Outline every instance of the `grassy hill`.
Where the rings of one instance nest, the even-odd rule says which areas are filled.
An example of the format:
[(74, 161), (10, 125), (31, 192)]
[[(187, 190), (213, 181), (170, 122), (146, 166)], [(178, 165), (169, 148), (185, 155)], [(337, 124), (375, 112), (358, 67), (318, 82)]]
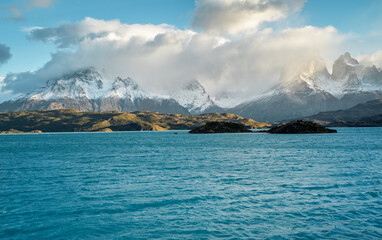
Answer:
[(217, 121), (241, 123), (250, 128), (267, 128), (269, 124), (256, 122), (252, 119), (245, 119), (237, 115), (228, 113), (221, 114), (213, 113), (198, 115), (162, 114), (144, 111), (131, 113), (111, 112), (104, 112), (100, 113), (94, 112), (80, 112), (76, 110), (67, 109), (65, 110), (53, 110), (31, 111), (16, 112), (0, 113), (0, 133), (7, 133), (34, 132), (78, 132), (101, 131), (150, 131), (173, 130), (183, 130), (192, 129), (211, 121)]

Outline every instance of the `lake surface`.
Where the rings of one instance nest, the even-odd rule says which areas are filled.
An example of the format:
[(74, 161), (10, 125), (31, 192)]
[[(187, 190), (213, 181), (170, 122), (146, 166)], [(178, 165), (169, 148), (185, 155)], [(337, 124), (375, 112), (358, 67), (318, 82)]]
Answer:
[(30, 134), (0, 135), (0, 239), (7, 239), (247, 239), (382, 239), (382, 128), (338, 128), (339, 134), (287, 135), (243, 134), (190, 135), (186, 132), (131, 132), (97, 133)]

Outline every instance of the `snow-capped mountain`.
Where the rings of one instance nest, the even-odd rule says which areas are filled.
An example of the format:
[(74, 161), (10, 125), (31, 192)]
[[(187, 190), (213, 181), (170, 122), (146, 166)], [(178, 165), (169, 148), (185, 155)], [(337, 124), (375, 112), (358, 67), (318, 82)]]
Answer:
[(47, 82), (45, 86), (36, 91), (30, 93), (26, 96), (20, 98), (27, 99), (37, 101), (48, 101), (50, 100), (67, 98), (72, 99), (80, 99), (84, 98), (89, 99), (96, 99), (100, 98), (104, 96), (108, 90), (108, 86), (105, 86), (105, 82), (103, 78), (100, 73), (90, 67), (89, 69), (79, 71), (72, 74), (65, 75), (58, 79), (51, 80)]
[(146, 91), (130, 78), (123, 79), (119, 77), (113, 80), (107, 79), (95, 69), (91, 68), (82, 70), (50, 80), (41, 88), (24, 96), (0, 104), (0, 111), (4, 112), (11, 111), (52, 109), (60, 109), (69, 108), (81, 111), (117, 111), (128, 112), (144, 110), (164, 113), (197, 114), (211, 112), (229, 112), (252, 118), (259, 121), (278, 121), (301, 118), (323, 112), (350, 108), (358, 104), (377, 99), (382, 99), (382, 70), (374, 66), (364, 66), (355, 59), (351, 57), (349, 53), (345, 53), (334, 62), (332, 74), (327, 70), (325, 62), (319, 57), (313, 58), (297, 68), (283, 70), (279, 83), (268, 91), (248, 102), (244, 102), (231, 109), (224, 109), (216, 105), (200, 83), (196, 80), (188, 82), (175, 91), (169, 96), (158, 95)]
[(178, 101), (178, 103), (187, 109), (191, 114), (195, 114), (215, 112), (219, 112), (219, 113), (224, 111), (224, 109), (216, 105), (214, 102), (206, 92), (204, 88), (198, 80), (193, 80), (183, 85), (179, 91), (175, 91), (172, 95), (172, 99), (173, 98)]
[(98, 72), (94, 68), (89, 68), (48, 81), (45, 86), (35, 91), (11, 101), (0, 104), (0, 111), (14, 111), (52, 109), (62, 109), (69, 108), (81, 111), (119, 111), (128, 112), (144, 110), (165, 113), (179, 113), (186, 114), (189, 112), (171, 97), (152, 94), (139, 87), (137, 83), (130, 78), (124, 79), (118, 77), (113, 81), (107, 80)]
[(377, 69), (375, 66), (367, 67), (362, 65), (355, 59), (351, 57), (349, 53), (345, 53), (336, 60), (333, 65), (333, 72), (331, 76), (331, 80), (338, 86), (337, 88), (332, 90), (333, 95), (339, 94), (339, 95), (343, 94), (344, 95), (351, 92), (361, 92), (380, 91), (382, 86), (382, 71)]
[(291, 72), (285, 71), (281, 76), (280, 83), (265, 93), (251, 101), (243, 103), (231, 109), (230, 112), (234, 113), (260, 121), (279, 121), (300, 118), (316, 114), (323, 111), (329, 111), (349, 108), (363, 102), (382, 98), (382, 70), (372, 67), (365, 67), (359, 64), (357, 60), (351, 57), (349, 53), (346, 53), (337, 59), (333, 65), (333, 71), (331, 75), (327, 69), (324, 61), (320, 58), (316, 58), (312, 59), (295, 72)]

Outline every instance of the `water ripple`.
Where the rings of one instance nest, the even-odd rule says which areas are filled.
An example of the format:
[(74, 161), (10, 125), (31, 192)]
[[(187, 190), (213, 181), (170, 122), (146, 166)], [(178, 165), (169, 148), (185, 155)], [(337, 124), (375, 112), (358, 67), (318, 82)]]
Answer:
[(175, 140), (172, 132), (136, 132), (97, 134), (74, 134), (0, 135), (0, 239), (217, 239), (382, 239), (382, 128), (344, 128), (334, 135), (319, 134), (296, 136), (277, 136), (264, 134), (202, 135), (191, 136), (180, 131)]

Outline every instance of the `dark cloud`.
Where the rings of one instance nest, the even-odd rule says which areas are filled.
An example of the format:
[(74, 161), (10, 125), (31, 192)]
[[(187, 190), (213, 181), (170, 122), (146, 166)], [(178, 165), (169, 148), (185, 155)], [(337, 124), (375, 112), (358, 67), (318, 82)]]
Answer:
[(0, 66), (8, 61), (12, 56), (10, 52), (10, 48), (7, 46), (3, 44), (0, 44)]
[(26, 93), (31, 91), (31, 89), (35, 90), (38, 86), (39, 88), (38, 82), (35, 75), (29, 72), (22, 72), (24, 73), (19, 73), (15, 74), (11, 73), (6, 76), (3, 81), (4, 86), (3, 86), (2, 90), (8, 91), (9, 90), (13, 92), (15, 94), (22, 93)]
[(57, 28), (37, 28), (30, 31), (27, 37), (30, 41), (31, 40), (46, 42), (52, 42), (59, 48), (67, 48), (75, 45), (85, 38), (92, 40), (91, 39), (99, 38), (108, 33), (106, 32), (98, 32), (94, 33), (92, 32), (88, 32), (88, 29), (84, 29), (80, 24), (65, 24)]

